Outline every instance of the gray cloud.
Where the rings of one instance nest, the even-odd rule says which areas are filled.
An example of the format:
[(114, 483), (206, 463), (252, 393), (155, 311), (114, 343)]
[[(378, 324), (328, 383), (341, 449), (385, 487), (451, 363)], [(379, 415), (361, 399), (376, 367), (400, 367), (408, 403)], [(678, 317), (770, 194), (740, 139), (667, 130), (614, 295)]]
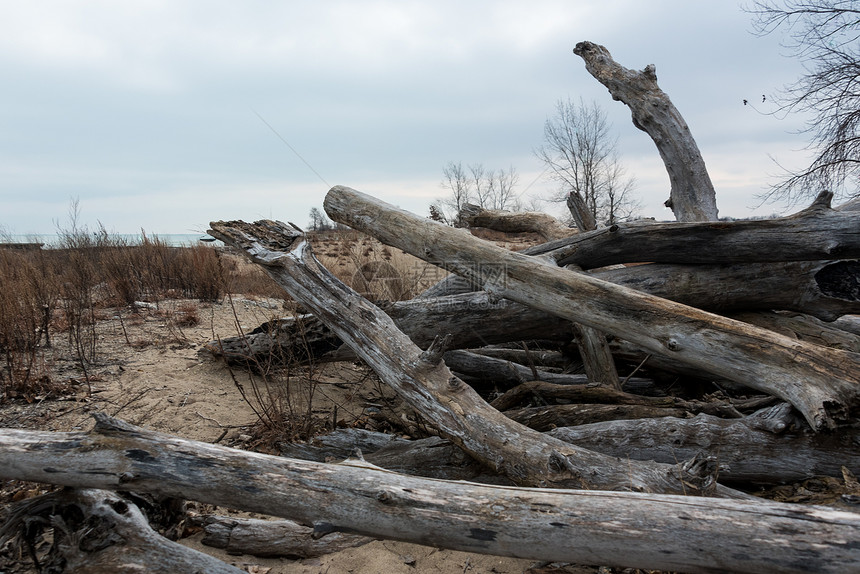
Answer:
[[(595, 99), (606, 108), (618, 132), (622, 156), (637, 179), (647, 216), (671, 217), (662, 205), (669, 184), (651, 141), (630, 124), (629, 112), (589, 76), (571, 48), (585, 39), (606, 45), (620, 64), (636, 69), (654, 62), (661, 85), (683, 113), (699, 143), (717, 188), (721, 214), (743, 216), (775, 170), (768, 153), (790, 164), (802, 160), (803, 139), (788, 132), (802, 126), (797, 119), (779, 121), (742, 105), (743, 98), (758, 102), (798, 75), (800, 65), (781, 56), (777, 38), (756, 38), (749, 34), (749, 17), (731, 3), (607, 0), (598, 2), (223, 2), (49, 2), (7, 3), (0, 18), (0, 70), (5, 80), (0, 99), (0, 194), (3, 204), (0, 225), (19, 233), (50, 233), (66, 213), (70, 197), (79, 197), (84, 221), (120, 232), (178, 233), (205, 228), (209, 219), (273, 217), (304, 224), (310, 207), (320, 206), (327, 187), (255, 116), (256, 111), (329, 183), (351, 185), (421, 214), (438, 194), (442, 166), (450, 160), (519, 169), (523, 188), (543, 169), (531, 151), (541, 143), (543, 122), (562, 97)], [(528, 193), (551, 190), (551, 183), (538, 180)]]

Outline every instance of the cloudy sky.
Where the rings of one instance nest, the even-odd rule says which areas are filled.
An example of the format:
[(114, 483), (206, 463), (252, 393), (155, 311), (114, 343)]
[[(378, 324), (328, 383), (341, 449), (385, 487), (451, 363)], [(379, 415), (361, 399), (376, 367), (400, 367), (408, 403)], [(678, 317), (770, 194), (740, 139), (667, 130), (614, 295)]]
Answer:
[(445, 191), (439, 185), (446, 162), (481, 163), (488, 169), (515, 167), (524, 198), (553, 191), (532, 151), (542, 143), (544, 123), (560, 98), (595, 100), (604, 107), (618, 135), (621, 158), (636, 180), (643, 216), (672, 219), (662, 202), (668, 197), (669, 181), (651, 139), (631, 125), (629, 111), (592, 78), (572, 50), (579, 40), (604, 44), (620, 64), (636, 70), (655, 63), (660, 85), (687, 120), (715, 183), (720, 214), (738, 217), (784, 211), (784, 205), (757, 206), (754, 195), (765, 189), (779, 171), (771, 157), (789, 166), (801, 166), (806, 156), (801, 118), (778, 119), (763, 112), (773, 111), (769, 97), (800, 74), (800, 64), (786, 57), (777, 37), (753, 37), (749, 17), (734, 0), (342, 1), (182, 0), (166, 1), (0, 1), (0, 226), (7, 232), (49, 234), (66, 223), (71, 198), (78, 198), (81, 223), (119, 233), (192, 233), (205, 230), (209, 220), (274, 218), (306, 225), (310, 208), (320, 207), (328, 187), (343, 183), (420, 214)]

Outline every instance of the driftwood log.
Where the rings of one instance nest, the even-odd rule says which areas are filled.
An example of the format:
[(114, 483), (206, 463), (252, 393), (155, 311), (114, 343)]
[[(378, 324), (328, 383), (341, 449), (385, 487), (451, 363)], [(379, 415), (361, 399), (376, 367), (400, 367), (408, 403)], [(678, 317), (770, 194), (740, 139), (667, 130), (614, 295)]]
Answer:
[(669, 175), (671, 190), (670, 198), (665, 204), (673, 210), (679, 222), (717, 220), (717, 208), (714, 188), (697, 145), (681, 115), (664, 92), (658, 86), (654, 65), (648, 65), (643, 71), (638, 72), (625, 68), (614, 61), (606, 48), (591, 42), (580, 42), (575, 47), (573, 53), (583, 58), (588, 72), (608, 89), (613, 98), (626, 104), (631, 110), (634, 125), (649, 134), (656, 145)]
[[(508, 300), (489, 301), (484, 293), (475, 292), (426, 300), (399, 301), (385, 304), (381, 307), (413, 342), (422, 347), (428, 346), (440, 332), (452, 334), (448, 344), (451, 349), (467, 348), (511, 341), (542, 339), (571, 341), (572, 329), (569, 321), (540, 312), (536, 315), (530, 308)], [(244, 336), (226, 338), (210, 342), (206, 347), (213, 353), (232, 360), (258, 359), (263, 363), (273, 356), (300, 360), (309, 348), (317, 361), (354, 359), (355, 355), (325, 323), (316, 316), (308, 314), (265, 323)]]
[(484, 227), (507, 233), (533, 232), (539, 234), (546, 242), (570, 236), (576, 233), (576, 230), (563, 225), (555, 218), (545, 213), (537, 212), (512, 212), (500, 210), (490, 210), (482, 208), (476, 205), (467, 203), (459, 210), (459, 220), (468, 227)]
[(167, 436), (99, 416), (94, 431), (62, 433), (0, 429), (0, 477), (81, 487), (154, 493), (287, 518), (313, 527), (318, 535), (339, 531), (481, 553), (568, 562), (691, 572), (848, 572), (860, 569), (860, 515), (822, 507), (625, 492), (531, 489), (407, 477), (356, 460), (334, 465), (258, 454)]
[[(390, 317), (338, 280), (314, 258), (302, 233), (281, 223), (263, 220), (252, 225), (244, 222), (212, 222), (209, 234), (243, 250), (297, 301), (306, 306), (372, 367), (379, 377), (423, 417), (434, 422), (435, 429), (479, 461), (521, 485), (647, 490), (653, 492), (688, 493), (694, 483), (718, 496), (747, 497), (742, 493), (715, 484), (698, 461), (689, 461), (680, 467), (688, 475), (679, 480), (679, 467), (642, 462), (634, 464), (588, 451), (543, 435), (510, 420), (489, 405), (470, 387), (454, 376), (441, 359), (446, 345), (444, 339), (437, 340), (424, 352), (398, 329)], [(447, 228), (463, 236), (467, 232)]]
[(793, 424), (772, 430), (765, 427), (768, 421), (762, 418), (772, 410), (767, 408), (763, 413), (738, 419), (723, 419), (702, 413), (691, 419), (669, 417), (658, 419), (601, 422), (575, 427), (556, 428), (547, 434), (587, 448), (624, 458), (653, 460), (670, 463), (705, 451), (719, 462), (720, 479), (733, 483), (775, 484), (802, 480), (822, 475), (840, 477), (842, 467), (847, 467), (853, 474), (860, 474), (860, 432), (855, 428), (840, 429), (839, 433), (811, 433), (805, 425)]
[[(166, 539), (152, 529), (147, 519), (136, 505), (113, 492), (88, 487), (104, 483), (103, 479), (90, 481), (76, 481), (84, 488), (59, 491), (13, 504), (5, 509), (3, 526), (0, 530), (0, 542), (18, 537), (27, 538), (36, 525), (53, 526), (53, 542), (49, 554), (38, 566), (40, 572), (61, 572), (69, 574), (115, 574), (119, 572), (203, 572), (215, 574), (240, 574), (244, 571), (205, 554)], [(21, 466), (10, 465), (5, 476), (29, 473)], [(42, 460), (42, 467), (50, 469), (52, 462), (48, 457)], [(77, 468), (70, 473), (79, 475), (87, 470)], [(48, 479), (41, 482), (68, 484)], [(43, 472), (43, 478), (50, 476), (50, 470)], [(118, 483), (116, 479), (110, 488), (115, 489)], [(44, 433), (54, 438), (61, 436)]]
[[(550, 436), (624, 459), (653, 460), (669, 463), (690, 458), (704, 452), (718, 461), (720, 479), (732, 483), (771, 485), (788, 483), (820, 476), (843, 477), (843, 467), (855, 474), (860, 474), (860, 431), (854, 427), (841, 429), (839, 433), (813, 433), (785, 402), (760, 410), (749, 416), (729, 420), (702, 413), (692, 418), (667, 417), (660, 419), (607, 421), (571, 427), (560, 427), (547, 432)], [(498, 483), (498, 478), (482, 473), (481, 467), (448, 441), (435, 437), (416, 440), (400, 439), (387, 434), (357, 429), (339, 429), (329, 434), (316, 437), (308, 444), (286, 444), (281, 447), (283, 456), (321, 462), (345, 459), (360, 451), (368, 462), (389, 470), (415, 476)]]
[[(843, 315), (860, 312), (860, 263), (852, 260), (831, 261), (737, 264), (706, 266), (670, 264), (654, 264), (595, 270), (589, 274), (594, 277), (701, 309), (723, 314), (743, 310), (779, 309), (805, 313), (830, 322)], [(381, 307), (418, 346), (428, 346), (438, 332), (452, 333), (451, 349), (532, 339), (556, 340), (567, 343), (574, 334), (569, 322), (551, 314), (505, 299), (491, 303), (483, 291), (429, 298), (422, 298), (385, 304)], [(353, 359), (354, 355), (319, 319), (309, 314), (266, 323), (243, 336), (227, 337), (207, 344), (210, 351), (229, 360), (249, 361), (265, 365), (274, 359), (305, 360), (309, 349), (317, 361)], [(457, 289), (458, 283), (448, 282), (450, 289)], [(850, 331), (851, 318), (843, 321)], [(860, 327), (855, 327), (853, 332), (860, 336)]]
[(263, 557), (276, 556), (294, 558), (308, 558), (332, 553), (372, 542), (372, 538), (353, 534), (333, 532), (323, 537), (317, 536), (312, 527), (304, 526), (290, 520), (267, 520), (209, 515), (199, 515), (190, 517), (190, 523), (204, 528), (204, 536), (201, 541), (205, 545), (226, 550), (229, 554), (249, 554)]
[[(822, 192), (809, 208), (790, 216), (768, 220), (691, 223), (653, 223), (639, 222), (623, 223), (535, 246), (522, 251), (526, 255), (543, 255), (551, 257), (559, 265), (575, 264), (585, 269), (635, 262), (650, 262), (700, 265), (802, 261), (825, 261), (860, 258), (860, 210), (830, 209), (832, 193)], [(481, 285), (452, 275), (426, 291), (421, 297), (431, 297), (475, 290)], [(853, 284), (857, 284), (855, 268)]]
[[(604, 330), (633, 342), (647, 350), (779, 397), (795, 405), (813, 429), (833, 428), (837, 420), (845, 418), (860, 396), (860, 355), (796, 341), (769, 331), (563, 269), (541, 259), (507, 251), (476, 239), (465, 233), (416, 216), (349, 188), (337, 185), (328, 192), (324, 205), (330, 218), (372, 235), (381, 241), (481, 283), (491, 297), (511, 299), (562, 317)], [(856, 239), (860, 239), (859, 227), (851, 230)], [(675, 224), (709, 226), (713, 223)], [(844, 214), (827, 208), (827, 213)]]
[(547, 255), (560, 265), (575, 264), (587, 269), (622, 263), (643, 262), (694, 264), (710, 264), (860, 259), (860, 211), (835, 210), (830, 207), (832, 193), (822, 192), (811, 206), (793, 215), (775, 219), (685, 223), (626, 223), (583, 233), (525, 250), (524, 254)]

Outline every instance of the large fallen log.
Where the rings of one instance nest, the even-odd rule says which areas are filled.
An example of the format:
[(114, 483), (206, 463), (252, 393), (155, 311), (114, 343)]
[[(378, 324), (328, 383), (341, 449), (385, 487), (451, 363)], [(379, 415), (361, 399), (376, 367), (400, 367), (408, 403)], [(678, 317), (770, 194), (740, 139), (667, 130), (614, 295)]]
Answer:
[[(715, 265), (701, 266), (669, 264), (654, 264), (594, 270), (591, 276), (705, 310), (722, 313), (744, 310), (776, 309), (802, 312), (830, 322), (843, 314), (860, 313), (860, 263), (849, 260)], [(531, 339), (569, 341), (573, 336), (569, 321), (506, 299), (491, 303), (483, 291), (394, 302), (381, 307), (418, 346), (427, 346), (438, 332), (453, 333), (449, 346), (453, 349)], [(210, 351), (229, 360), (252, 361), (267, 365), (273, 357), (304, 361), (309, 350), (317, 361), (350, 358), (354, 356), (322, 322), (310, 315), (302, 315), (264, 324), (243, 336), (226, 337), (206, 345)], [(464, 281), (460, 284), (449, 282), (450, 289), (471, 289), (471, 283)]]
[(655, 492), (688, 492), (694, 482), (719, 496), (742, 497), (746, 495), (714, 483), (697, 461), (689, 461), (680, 467), (687, 475), (680, 479), (678, 467), (641, 462), (634, 464), (574, 447), (567, 443), (546, 437), (507, 418), (489, 405), (469, 386), (454, 376), (441, 359), (445, 348), (444, 337), (423, 351), (398, 329), (389, 316), (338, 280), (314, 258), (302, 233), (280, 222), (262, 221), (253, 224), (234, 222), (212, 222), (209, 234), (244, 251), (296, 300), (307, 307), (355, 351), (386, 384), (427, 420), (432, 421), (439, 435), (449, 439), (479, 461), (521, 485), (570, 486), (611, 489), (630, 488)]
[[(555, 404), (538, 407), (530, 407), (505, 411), (506, 416), (528, 427), (541, 432), (548, 431), (555, 428), (581, 425), (614, 420), (642, 420), (654, 418), (677, 417), (684, 417), (687, 412), (684, 408), (657, 407), (646, 405), (588, 404)], [(568, 441), (575, 445), (574, 441)]]
[(537, 212), (512, 212), (500, 210), (490, 210), (482, 208), (476, 205), (467, 203), (460, 210), (458, 219), (468, 227), (484, 227), (508, 233), (527, 232), (537, 233), (547, 241), (568, 237), (576, 233), (578, 231), (562, 224), (555, 218), (545, 213)]
[(763, 484), (786, 483), (822, 475), (842, 477), (841, 468), (846, 467), (855, 474), (860, 474), (860, 431), (855, 428), (840, 429), (839, 433), (812, 433), (803, 425), (795, 425), (777, 434), (757, 427), (757, 417), (753, 415), (740, 419), (723, 419), (704, 414), (700, 414), (690, 420), (671, 417), (656, 419), (606, 421), (575, 427), (556, 428), (547, 434), (593, 450), (624, 458), (670, 462), (684, 459), (702, 452), (714, 457), (720, 465), (720, 479), (733, 483), (759, 483)]
[(72, 486), (149, 492), (291, 519), (313, 527), (318, 535), (339, 531), (481, 553), (556, 561), (690, 572), (846, 572), (860, 570), (860, 515), (824, 507), (636, 493), (530, 489), (406, 477), (357, 460), (335, 465), (276, 457), (173, 437), (124, 424), (99, 415), (94, 431), (61, 433), (0, 429), (0, 477)]
[[(449, 270), (481, 283), (491, 297), (511, 299), (556, 315), (600, 329), (633, 342), (647, 350), (779, 397), (793, 404), (804, 416), (813, 429), (833, 428), (860, 399), (860, 354), (827, 348), (798, 341), (753, 326), (560, 268), (545, 260), (508, 251), (474, 238), (463, 232), (411, 214), (347, 187), (336, 186), (327, 193), (324, 205), (330, 218), (370, 234), (383, 242), (430, 262), (442, 263)], [(700, 223), (675, 225), (717, 225)], [(860, 239), (860, 227), (853, 232)]]
[(596, 79), (607, 87), (613, 99), (623, 101), (631, 110), (634, 125), (649, 134), (657, 147), (670, 178), (671, 194), (666, 206), (672, 208), (678, 222), (717, 220), (717, 209), (714, 189), (698, 147), (681, 115), (664, 92), (659, 88), (654, 65), (648, 65), (641, 73), (625, 68), (614, 61), (606, 48), (591, 42), (579, 42), (572, 51), (585, 61), (587, 71)]
[[(726, 419), (704, 414), (689, 418), (668, 417), (656, 419), (607, 421), (571, 427), (559, 427), (547, 432), (550, 436), (624, 459), (649, 460), (670, 463), (704, 453), (719, 463), (720, 479), (732, 483), (771, 485), (795, 482), (819, 476), (843, 477), (843, 466), (856, 475), (860, 474), (860, 430), (852, 427), (844, 428), (837, 433), (813, 433), (793, 412), (787, 403), (781, 403), (742, 418)], [(286, 444), (281, 447), (283, 456), (321, 462), (345, 459), (360, 451), (368, 462), (386, 469), (415, 476), (486, 482), (490, 475), (481, 475), (479, 467), (454, 445), (437, 437), (415, 440), (408, 440), (360, 429), (339, 429), (327, 435), (316, 437), (308, 444)]]
[(830, 207), (832, 192), (822, 192), (810, 207), (790, 216), (775, 219), (684, 223), (626, 223), (579, 234), (524, 250), (524, 254), (549, 256), (559, 265), (575, 264), (587, 269), (622, 263), (643, 262), (694, 264), (712, 264), (827, 260), (860, 258), (860, 211), (835, 210)]
[[(489, 301), (484, 293), (475, 292), (426, 300), (397, 301), (381, 307), (417, 346), (427, 347), (440, 332), (453, 335), (448, 343), (450, 349), (466, 348), (513, 341), (544, 339), (568, 342), (573, 338), (570, 321), (539, 312), (509, 300)], [(229, 360), (254, 361), (265, 364), (273, 357), (279, 357), (303, 360), (309, 349), (316, 361), (346, 360), (356, 357), (325, 323), (313, 315), (302, 315), (265, 323), (244, 336), (229, 337), (210, 342), (206, 347), (212, 352)]]

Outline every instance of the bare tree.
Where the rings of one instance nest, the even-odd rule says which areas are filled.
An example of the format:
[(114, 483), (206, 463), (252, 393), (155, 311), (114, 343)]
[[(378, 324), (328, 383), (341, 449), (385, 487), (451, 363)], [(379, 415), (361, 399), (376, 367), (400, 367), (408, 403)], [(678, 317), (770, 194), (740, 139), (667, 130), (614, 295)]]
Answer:
[(582, 231), (591, 228), (598, 222), (615, 221), (633, 214), (638, 208), (630, 193), (633, 183), (626, 175), (617, 155), (617, 137), (612, 136), (605, 112), (594, 102), (587, 104), (581, 99), (578, 104), (570, 100), (558, 100), (554, 117), (546, 121), (544, 128), (545, 143), (534, 152), (550, 168), (551, 176), (562, 184), (560, 201), (567, 199), (577, 225)]
[(518, 199), (514, 190), (519, 180), (519, 176), (514, 167), (510, 166), (507, 170), (486, 170), (481, 163), (471, 164), (465, 167), (459, 162), (449, 162), (443, 169), (442, 187), (448, 191), (447, 196), (434, 202), (430, 207), (430, 218), (459, 227), (459, 213), (466, 204), (472, 202), (485, 209), (510, 210), (519, 208)]
[(519, 211), (520, 207), (517, 196), (513, 191), (519, 180), (519, 175), (513, 166), (509, 166), (508, 170), (501, 169), (489, 174), (490, 197), (491, 201), (490, 209)]
[(474, 199), (480, 207), (489, 208), (491, 201), (491, 181), (492, 172), (487, 172), (481, 163), (469, 165), (469, 169), (471, 176), (471, 180), (475, 190)]
[(332, 223), (322, 211), (316, 207), (312, 207), (309, 213), (309, 222), (308, 226), (310, 230), (317, 231), (332, 229), (333, 225)]
[(764, 195), (768, 199), (783, 199), (795, 203), (826, 189), (834, 192), (837, 197), (854, 198), (860, 196), (857, 184), (860, 177), (860, 41), (860, 2), (853, 0), (756, 0), (744, 9), (754, 15), (753, 26), (757, 34), (766, 35), (781, 29), (786, 37), (782, 45), (803, 62), (806, 73), (784, 89), (778, 97), (779, 112), (803, 112), (811, 115), (804, 132), (810, 136), (809, 148), (815, 150), (816, 155), (809, 166), (799, 171), (788, 170), (784, 179)]
[(440, 185), (449, 192), (447, 196), (434, 202), (431, 206), (431, 217), (458, 227), (458, 215), (462, 207), (471, 200), (472, 192), (472, 180), (460, 162), (450, 161), (443, 169), (443, 179)]

